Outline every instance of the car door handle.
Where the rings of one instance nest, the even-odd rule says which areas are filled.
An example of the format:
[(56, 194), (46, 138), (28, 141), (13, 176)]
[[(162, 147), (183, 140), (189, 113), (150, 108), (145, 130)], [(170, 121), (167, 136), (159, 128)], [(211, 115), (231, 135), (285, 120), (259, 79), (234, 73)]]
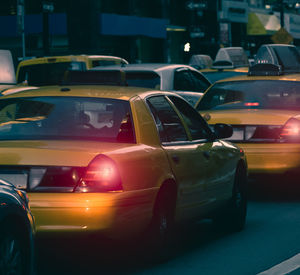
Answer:
[(174, 162), (174, 163), (178, 164), (180, 162), (180, 158), (176, 155), (172, 155), (172, 159)]
[(208, 151), (204, 151), (203, 154), (206, 159), (210, 159), (210, 152)]

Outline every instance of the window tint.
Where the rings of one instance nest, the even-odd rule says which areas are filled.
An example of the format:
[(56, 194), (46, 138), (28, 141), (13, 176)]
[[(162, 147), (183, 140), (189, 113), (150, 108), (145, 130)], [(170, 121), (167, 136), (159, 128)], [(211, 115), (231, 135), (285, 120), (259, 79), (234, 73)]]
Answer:
[(54, 140), (58, 139), (75, 140), (92, 140), (114, 142), (127, 142), (134, 143), (135, 141), (133, 126), (130, 109), (129, 102), (121, 100), (98, 98), (64, 97), (36, 97), (32, 98), (0, 99), (0, 140), (16, 140), (29, 139), (34, 140), (47, 139)]
[(277, 55), (278, 60), (279, 58), (279, 63), (283, 65), (283, 70), (295, 69), (299, 69), (300, 56), (296, 48), (292, 47), (290, 47), (274, 46), (274, 50)]
[(164, 96), (156, 96), (148, 99), (147, 102), (155, 119), (156, 124), (159, 132), (161, 142), (187, 141), (188, 139), (186, 132), (182, 124), (180, 119), (175, 111)]
[(191, 77), (188, 71), (189, 70), (179, 70), (181, 71), (176, 71), (174, 75), (174, 90), (189, 91), (193, 91), (193, 89), (194, 85), (193, 85)]
[(149, 88), (158, 89), (159, 91), (161, 82), (160, 76), (157, 73), (149, 71), (150, 72), (140, 72), (130, 71), (126, 71), (126, 81), (128, 86), (132, 86)]
[(20, 67), (20, 69), (17, 81), (19, 83), (26, 81), (28, 85), (37, 86), (54, 85), (58, 85), (62, 80), (65, 72), (69, 70), (85, 70), (86, 66), (84, 62), (59, 62), (55, 63), (50, 63), (30, 65)]
[(216, 83), (203, 95), (196, 108), (197, 110), (222, 109), (247, 109), (251, 108), (260, 109), (270, 109), (293, 110), (300, 110), (300, 82), (296, 81), (264, 80), (255, 80), (251, 81), (237, 81)]
[(174, 90), (185, 91), (203, 92), (208, 88), (210, 84), (208, 80), (199, 73), (189, 70), (180, 70), (176, 72), (175, 71), (174, 80)]
[(183, 117), (187, 125), (192, 136), (193, 140), (202, 139), (209, 139), (211, 136), (211, 132), (207, 124), (204, 120), (193, 107), (191, 107), (188, 103), (181, 99), (175, 96), (169, 96), (170, 100), (172, 101)]
[(192, 91), (199, 92), (204, 92), (210, 85), (210, 84), (205, 77), (204, 77), (199, 73), (192, 71), (190, 71), (192, 81), (194, 82), (194, 87)]

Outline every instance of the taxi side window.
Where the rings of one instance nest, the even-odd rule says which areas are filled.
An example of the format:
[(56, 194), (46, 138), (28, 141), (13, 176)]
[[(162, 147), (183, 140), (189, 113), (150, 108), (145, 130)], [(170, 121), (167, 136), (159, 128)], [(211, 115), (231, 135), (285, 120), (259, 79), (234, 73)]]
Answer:
[(147, 99), (147, 103), (155, 119), (156, 124), (158, 129), (161, 142), (166, 142), (187, 141), (188, 138), (185, 130), (178, 115), (164, 96), (155, 96)]
[(188, 71), (189, 70), (184, 69), (183, 71), (182, 69), (177, 71), (176, 71), (174, 75), (174, 90), (187, 91), (193, 91), (194, 85), (192, 81), (191, 77)]
[(208, 80), (199, 73), (186, 69), (180, 69), (174, 73), (174, 90), (186, 91), (203, 92), (208, 88), (210, 84)]
[(193, 140), (204, 139), (209, 139), (212, 137), (212, 133), (207, 124), (204, 120), (198, 113), (195, 109), (186, 102), (180, 98), (175, 96), (169, 96), (169, 98), (180, 112), (189, 129), (190, 132)]
[(190, 71), (192, 80), (194, 81), (194, 87), (193, 91), (200, 92), (204, 92), (210, 85), (210, 83), (199, 73), (192, 71)]

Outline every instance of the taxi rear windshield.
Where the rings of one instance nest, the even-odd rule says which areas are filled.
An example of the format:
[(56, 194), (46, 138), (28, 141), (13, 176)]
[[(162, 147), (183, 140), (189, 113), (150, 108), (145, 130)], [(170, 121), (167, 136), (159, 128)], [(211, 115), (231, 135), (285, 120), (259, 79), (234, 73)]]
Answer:
[(4, 99), (0, 100), (0, 140), (89, 140), (113, 142), (121, 142), (134, 143), (135, 140), (129, 102), (122, 100), (99, 98), (65, 97), (32, 97), (28, 98), (22, 98)]
[(143, 87), (145, 88), (160, 89), (160, 77), (157, 73), (153, 72), (140, 72), (130, 71), (126, 71), (126, 81), (128, 86)]
[(257, 109), (271, 109), (294, 110), (300, 110), (300, 82), (293, 81), (267, 80), (254, 80), (250, 81), (237, 81), (217, 83), (206, 92), (197, 106), (197, 110), (209, 110), (242, 109), (256, 108)]
[(73, 62), (64, 62), (48, 63), (31, 65), (21, 66), (18, 75), (17, 83), (21, 83), (26, 82), (28, 85), (35, 86), (58, 85), (62, 80), (65, 72), (69, 70), (85, 70), (86, 66), (84, 62), (77, 62), (71, 61)]

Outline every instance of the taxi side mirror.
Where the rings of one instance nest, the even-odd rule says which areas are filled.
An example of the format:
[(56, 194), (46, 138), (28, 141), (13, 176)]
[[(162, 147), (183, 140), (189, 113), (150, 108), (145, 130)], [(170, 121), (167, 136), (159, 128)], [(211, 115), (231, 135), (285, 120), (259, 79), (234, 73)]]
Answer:
[(220, 123), (218, 123), (214, 125), (214, 133), (216, 138), (219, 139), (228, 138), (232, 136), (233, 134), (233, 129), (231, 125)]

